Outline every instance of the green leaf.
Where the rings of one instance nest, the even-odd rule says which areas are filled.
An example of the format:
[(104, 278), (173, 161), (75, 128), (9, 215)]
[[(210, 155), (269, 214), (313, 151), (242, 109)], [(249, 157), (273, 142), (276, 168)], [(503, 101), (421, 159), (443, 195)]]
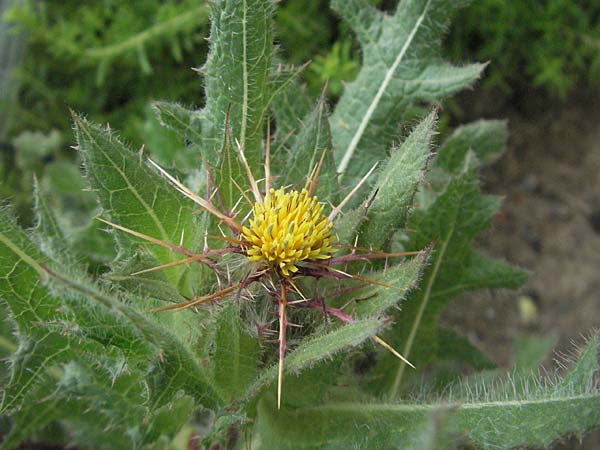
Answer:
[(41, 282), (47, 280), (47, 274), (38, 261), (39, 252), (15, 222), (11, 212), (4, 207), (0, 211), (0, 274), (0, 298), (6, 301), (12, 313), (13, 320), (17, 323), (19, 330), (25, 333), (32, 329), (35, 322), (42, 322), (56, 318), (56, 308), (60, 305), (57, 301), (49, 296), (47, 291)]
[(97, 448), (139, 448), (144, 442), (153, 443), (162, 438), (163, 446), (168, 442), (185, 422), (194, 409), (194, 402), (189, 396), (179, 395), (170, 402), (155, 410), (149, 409), (146, 388), (139, 381), (143, 374), (119, 360), (115, 361), (118, 371), (112, 374), (106, 365), (112, 362), (99, 356), (99, 360), (94, 363), (76, 362), (72, 361), (66, 365), (59, 383), (43, 383), (35, 387), (22, 407), (13, 416), (13, 427), (3, 444), (8, 448), (13, 448), (16, 442), (27, 438), (50, 422), (60, 420), (73, 443), (85, 448), (91, 440), (110, 430), (110, 434), (93, 445)]
[[(44, 174), (38, 185), (36, 194), (38, 198), (35, 212), (39, 224), (46, 222), (45, 230), (40, 229), (36, 239), (39, 246), (46, 254), (56, 260), (66, 261), (75, 258), (82, 264), (89, 263), (91, 272), (99, 265), (107, 264), (114, 259), (116, 252), (114, 240), (112, 236), (100, 229), (101, 223), (93, 219), (98, 213), (99, 209), (97, 195), (87, 189), (89, 185), (82, 176), (80, 168), (76, 165), (67, 161), (56, 161), (45, 166)], [(64, 238), (56, 239), (52, 237), (58, 230)], [(54, 221), (56, 225), (49, 225)]]
[(416, 288), (429, 255), (429, 251), (424, 251), (407, 260), (392, 266), (376, 273), (364, 275), (368, 278), (391, 287), (374, 284), (369, 284), (364, 288), (358, 291), (359, 297), (364, 300), (349, 306), (349, 310), (358, 317), (376, 317), (384, 313), (390, 308), (402, 302), (409, 294), (412, 290)]
[(185, 145), (190, 142), (185, 139), (183, 133), (180, 134), (165, 126), (156, 113), (157, 108), (150, 104), (144, 109), (144, 118), (138, 122), (135, 127), (139, 134), (144, 136), (144, 142), (145, 150), (148, 151), (154, 161), (164, 167), (174, 167), (185, 172), (189, 172), (199, 166), (198, 152), (194, 152), (190, 147)]
[[(57, 272), (52, 272), (52, 279), (57, 283), (65, 288), (99, 304), (108, 309), (114, 311), (132, 325), (148, 344), (152, 344), (159, 349), (161, 362), (155, 369), (154, 390), (158, 389), (155, 406), (159, 406), (181, 389), (193, 396), (195, 400), (207, 407), (215, 406), (223, 401), (212, 383), (202, 369), (199, 359), (187, 345), (166, 328), (148, 319), (119, 299), (114, 297), (91, 284), (87, 284), (67, 277)], [(136, 299), (131, 299), (134, 304)]]
[(355, 209), (344, 212), (335, 220), (333, 229), (336, 234), (338, 242), (354, 244), (355, 243), (355, 239), (360, 230), (361, 226), (367, 218), (368, 209), (366, 205), (362, 204)]
[(273, 12), (273, 4), (271, 0), (217, 0), (211, 4), (210, 53), (204, 70), (206, 90), (206, 106), (204, 111), (207, 119), (204, 123), (203, 132), (209, 163), (216, 164), (218, 147), (222, 142), (227, 111), (229, 111), (229, 125), (234, 142), (237, 141), (245, 153), (251, 169), (256, 172), (259, 168), (264, 121), (270, 102), (269, 83), (269, 72), (273, 50), (271, 17)]
[[(485, 286), (513, 286), (524, 280), (521, 273), (509, 270), (502, 264), (489, 263), (480, 271), (470, 272), (473, 254), (471, 244), (474, 237), (489, 225), (499, 206), (499, 198), (481, 195), (473, 167), (477, 164), (470, 152), (466, 158), (461, 172), (455, 178), (451, 178), (441, 192), (424, 192), (420, 209), (415, 210), (408, 223), (408, 227), (411, 231), (409, 249), (421, 249), (433, 242), (435, 243), (428, 269), (425, 273), (420, 289), (404, 302), (402, 314), (398, 315), (390, 344), (419, 367), (423, 367), (436, 353), (435, 348), (438, 318), (447, 305), (452, 295), (468, 288), (479, 288)], [(392, 396), (398, 392), (405, 370), (403, 364), (394, 371), (391, 365), (396, 364), (384, 355), (378, 371), (390, 382)], [(460, 284), (461, 278), (465, 278), (464, 284)], [(480, 278), (472, 278), (477, 273)], [(426, 194), (432, 198), (426, 199)]]
[(437, 354), (436, 356), (439, 361), (454, 361), (469, 364), (473, 369), (478, 370), (493, 369), (497, 366), (465, 337), (460, 335), (449, 329), (439, 328), (437, 335)]
[[(365, 340), (374, 336), (379, 332), (383, 325), (383, 321), (376, 319), (364, 319), (338, 327), (326, 333), (317, 334), (309, 338), (305, 338), (295, 349), (287, 353), (284, 362), (285, 372), (298, 374), (305, 368), (310, 367), (323, 359), (330, 358), (334, 355), (346, 349), (360, 345)], [(247, 397), (251, 398), (255, 396), (264, 388), (277, 379), (277, 366), (272, 366), (261, 373), (259, 377), (247, 391)]]
[(17, 351), (10, 357), (10, 378), (7, 384), (2, 388), (2, 401), (0, 405), (0, 413), (20, 408), (27, 394), (39, 384), (50, 378), (49, 373), (53, 375), (55, 383), (60, 376), (60, 370), (54, 365), (74, 356), (69, 338), (53, 333), (31, 332), (32, 339), (21, 339)]
[(465, 157), (468, 151), (473, 151), (480, 162), (484, 165), (488, 165), (494, 162), (501, 156), (505, 149), (508, 138), (507, 122), (504, 120), (480, 120), (469, 124), (458, 127), (444, 142), (440, 147), (435, 161), (435, 165), (441, 167), (449, 172), (454, 173), (460, 170)]
[[(13, 333), (14, 333), (16, 327), (12, 319), (9, 314), (9, 310), (4, 301), (0, 301), (0, 317), (3, 317), (0, 321), (0, 359), (6, 358), (15, 351), (17, 348), (16, 338)], [(0, 366), (0, 384), (4, 383), (4, 367)]]
[(375, 248), (382, 248), (389, 239), (392, 233), (404, 225), (413, 206), (413, 198), (419, 182), (422, 181), (426, 164), (430, 154), (431, 143), (437, 116), (435, 111), (429, 114), (412, 132), (399, 148), (393, 149), (389, 159), (379, 173), (371, 195), (372, 201), (368, 211), (368, 218), (361, 231), (361, 240), (365, 245)]
[(106, 310), (99, 310), (77, 299), (61, 298), (51, 294), (41, 280), (47, 281), (48, 275), (42, 264), (50, 263), (33, 244), (5, 210), (0, 210), (0, 268), (5, 275), (0, 278), (0, 296), (7, 304), (21, 336), (18, 349), (11, 358), (11, 373), (10, 380), (3, 390), (2, 410), (10, 409), (22, 402), (29, 389), (45, 379), (56, 363), (75, 357), (74, 348), (78, 348), (82, 351), (97, 352), (98, 348), (91, 348), (77, 336), (77, 345), (73, 341), (73, 336), (68, 333), (53, 332), (47, 328), (49, 324), (62, 325), (68, 317), (61, 310), (63, 306), (70, 306), (69, 311), (75, 314), (77, 321), (77, 328), (82, 329), (85, 336), (107, 344), (128, 347), (135, 347), (137, 354), (145, 356), (151, 354), (146, 343), (140, 339), (138, 334), (124, 323), (121, 317)]
[(171, 285), (163, 272), (157, 271), (136, 275), (131, 275), (153, 266), (157, 264), (156, 260), (150, 255), (142, 253), (137, 253), (129, 259), (122, 260), (112, 266), (111, 273), (104, 275), (104, 279), (117, 284), (130, 293), (137, 296), (155, 298), (167, 302), (178, 303), (186, 302), (186, 298), (179, 293), (176, 288)]
[(154, 443), (162, 437), (164, 445), (168, 445), (170, 441), (175, 435), (188, 421), (195, 411), (195, 402), (191, 396), (181, 395), (168, 404), (162, 406), (153, 414), (148, 427), (143, 431), (144, 435), (144, 441), (148, 443)]
[(469, 256), (465, 262), (464, 267), (453, 283), (445, 288), (432, 292), (432, 298), (441, 297), (451, 297), (459, 294), (463, 292), (487, 288), (518, 288), (527, 280), (527, 273), (501, 260), (495, 259), (485, 255), (478, 251), (473, 251)]
[(216, 383), (227, 398), (234, 400), (240, 398), (255, 377), (259, 355), (259, 348), (257, 338), (248, 333), (242, 320), (239, 316), (239, 305), (234, 301), (230, 301), (219, 314), (216, 324), (216, 333), (214, 343), (215, 348), (212, 357), (212, 363), (214, 367), (214, 378)]
[(219, 161), (215, 175), (215, 179), (218, 189), (219, 201), (222, 201), (224, 210), (231, 211), (233, 207), (242, 195), (240, 191), (241, 186), (248, 186), (248, 177), (241, 163), (240, 158), (231, 141), (231, 134), (228, 128), (224, 134), (222, 147), (219, 153)]
[(298, 77), (299, 71), (279, 63), (276, 67), (271, 70), (272, 97), (270, 108), (274, 116), (277, 128), (277, 138), (276, 142), (280, 144), (287, 139), (293, 140), (295, 135), (302, 126), (300, 119), (308, 116), (311, 109), (311, 101), (305, 90), (304, 86), (298, 82)]
[(575, 360), (576, 362), (563, 378), (559, 385), (558, 389), (575, 389), (582, 387), (589, 390), (597, 388), (594, 377), (598, 374), (599, 369), (598, 352), (600, 348), (600, 333), (595, 332), (584, 346), (577, 351), (578, 356)]
[[(265, 448), (294, 449), (329, 449), (352, 448), (360, 449), (389, 448), (413, 449), (421, 439), (422, 430), (427, 424), (434, 408), (425, 408), (418, 405), (397, 406), (362, 403), (334, 403), (290, 410), (277, 410), (273, 405), (262, 399), (258, 407), (260, 437)], [(440, 405), (439, 410), (443, 411), (447, 408)]]
[[(70, 337), (56, 333), (45, 333), (40, 324), (62, 319), (57, 310), (65, 302), (76, 315), (77, 323), (85, 335), (105, 344), (119, 346), (145, 358), (159, 358), (152, 347), (158, 348), (162, 362), (155, 371), (158, 377), (166, 382), (157, 402), (180, 389), (186, 389), (200, 404), (213, 405), (221, 400), (203, 373), (197, 357), (176, 337), (166, 329), (149, 320), (121, 301), (103, 292), (89, 282), (55, 272), (51, 278), (64, 288), (61, 292), (62, 302), (50, 295), (45, 287), (39, 283), (39, 278), (48, 279), (48, 272), (37, 260), (47, 263), (23, 233), (3, 211), (0, 215), (0, 264), (7, 275), (0, 279), (0, 295), (6, 300), (21, 331), (31, 336), (33, 348), (26, 347), (13, 366), (11, 386), (15, 387), (17, 394), (4, 397), (3, 410), (21, 400), (28, 386), (44, 375), (43, 371), (52, 364), (68, 356), (72, 359)], [(77, 346), (83, 350), (88, 348), (81, 343)], [(95, 306), (89, 305), (89, 300), (94, 300)]]
[(333, 160), (331, 138), (329, 126), (327, 108), (324, 97), (321, 97), (313, 111), (302, 121), (303, 126), (296, 138), (290, 152), (288, 160), (285, 166), (285, 177), (282, 186), (291, 185), (298, 189), (309, 179), (319, 164), (321, 157), (325, 155), (316, 187), (316, 194), (321, 201), (326, 201), (337, 192), (337, 178), (331, 175), (335, 173), (335, 165)]
[[(428, 421), (437, 416), (436, 427), (431, 431), (444, 437), (463, 436), (480, 449), (507, 449), (520, 447), (546, 448), (555, 440), (568, 433), (582, 433), (600, 424), (600, 393), (598, 386), (590, 383), (597, 374), (597, 362), (598, 340), (596, 335), (584, 349), (580, 358), (570, 372), (582, 375), (567, 382), (570, 376), (553, 381), (540, 379), (528, 374), (525, 379), (508, 379), (495, 385), (482, 385), (467, 393), (467, 397), (458, 397), (451, 390), (446, 398), (416, 403), (393, 404), (360, 402), (333, 402), (295, 409), (276, 410), (273, 404), (263, 399), (259, 404), (259, 430), (263, 445), (268, 448), (276, 442), (278, 448), (412, 448), (419, 443)], [(522, 392), (514, 391), (514, 382), (524, 383), (527, 379), (530, 387)]]
[(515, 370), (523, 372), (530, 372), (536, 370), (542, 363), (557, 343), (556, 337), (521, 336), (516, 336), (514, 340), (513, 346), (515, 350), (514, 361)]
[(36, 232), (35, 236), (43, 252), (50, 257), (58, 260), (64, 257), (66, 239), (64, 234), (53, 211), (49, 206), (47, 196), (40, 189), (39, 183), (34, 178), (34, 196), (35, 202), (34, 209), (36, 216)]
[(36, 384), (34, 390), (29, 396), (28, 401), (11, 416), (12, 424), (10, 431), (4, 436), (0, 446), (1, 450), (10, 450), (16, 448), (33, 434), (61, 416), (66, 417), (68, 412), (59, 407), (57, 398), (49, 398), (55, 389), (56, 381), (49, 379)]
[(190, 110), (177, 103), (165, 102), (154, 102), (152, 106), (161, 124), (162, 125), (176, 132), (177, 134), (187, 145), (186, 151), (196, 155), (196, 159), (199, 161), (202, 151), (203, 146), (202, 123), (204, 119), (203, 113), (199, 111)]
[(366, 0), (333, 0), (332, 7), (345, 19), (356, 34), (362, 48), (363, 58), (362, 67), (356, 79), (348, 84), (331, 118), (332, 133), (338, 172), (347, 173), (351, 180), (363, 174), (378, 160), (382, 158), (399, 130), (398, 125), (409, 107), (419, 100), (434, 102), (470, 85), (479, 78), (484, 65), (476, 64), (459, 67), (444, 63), (439, 56), (441, 34), (452, 13), (462, 2), (451, 0), (406, 0), (399, 3), (396, 13), (389, 16), (369, 5)]
[[(192, 251), (198, 243), (196, 225), (193, 216), (193, 205), (168, 184), (166, 180), (146, 165), (141, 154), (136, 154), (122, 144), (111, 131), (90, 123), (78, 116), (74, 116), (76, 136), (91, 186), (98, 194), (102, 206), (113, 222), (130, 229), (147, 235), (172, 245), (180, 245)], [(160, 264), (176, 261), (180, 256), (165, 248), (155, 245), (147, 246)], [(181, 266), (164, 270), (173, 285), (178, 285), (185, 270)]]

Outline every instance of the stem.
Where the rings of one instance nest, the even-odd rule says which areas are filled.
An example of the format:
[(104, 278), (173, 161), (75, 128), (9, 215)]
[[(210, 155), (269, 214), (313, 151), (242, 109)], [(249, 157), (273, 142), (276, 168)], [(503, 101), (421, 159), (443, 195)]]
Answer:
[[(446, 250), (454, 231), (454, 227), (453, 227), (447, 237), (440, 249), (440, 252), (432, 271), (431, 275), (428, 280), (423, 298), (416, 317), (411, 328), (409, 336), (402, 353), (407, 358), (409, 358), (416, 333), (429, 300), (431, 296), (432, 289), (438, 272)], [(399, 367), (393, 384), (390, 393), (391, 398), (396, 397), (400, 386), (404, 371), (406, 366), (402, 363)]]

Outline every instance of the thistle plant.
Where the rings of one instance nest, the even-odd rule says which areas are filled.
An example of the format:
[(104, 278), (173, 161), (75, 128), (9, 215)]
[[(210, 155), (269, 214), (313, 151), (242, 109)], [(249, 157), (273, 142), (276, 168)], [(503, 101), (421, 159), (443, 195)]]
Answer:
[[(404, 0), (390, 16), (359, 0), (331, 3), (353, 29), (363, 49), (363, 65), (330, 114), (323, 95), (313, 107), (300, 82), (302, 69), (285, 65), (273, 55), (271, 21), (274, 5), (268, 0), (220, 0), (212, 3), (210, 53), (203, 72), (207, 101), (200, 111), (160, 101), (154, 105), (162, 124), (176, 131), (185, 145), (185, 155), (173, 155), (177, 168), (157, 164), (143, 149), (130, 149), (110, 127), (93, 124), (77, 113), (73, 115), (74, 131), (90, 193), (98, 199), (97, 217), (90, 226), (104, 228), (113, 239), (114, 259), (106, 266), (95, 265), (95, 252), (107, 253), (73, 236), (43, 185), (36, 186), (36, 228), (28, 233), (18, 227), (7, 206), (0, 215), (0, 307), (7, 319), (0, 329), (2, 355), (10, 362), (2, 377), (3, 448), (14, 448), (27, 439), (51, 440), (84, 448), (266, 448), (452, 448), (460, 443), (484, 448), (545, 447), (567, 433), (582, 433), (600, 424), (600, 393), (597, 385), (598, 335), (594, 333), (554, 375), (536, 372), (539, 353), (519, 357), (532, 365), (502, 371), (463, 337), (438, 325), (438, 318), (453, 296), (472, 289), (517, 287), (525, 280), (523, 272), (472, 249), (472, 239), (488, 225), (500, 206), (499, 198), (480, 193), (476, 170), (500, 157), (506, 140), (506, 125), (500, 121), (481, 121), (458, 128), (433, 150), (438, 103), (445, 97), (476, 82), (484, 65), (451, 66), (439, 57), (441, 33), (457, 1)], [(415, 104), (431, 103), (432, 111), (415, 122)], [(459, 368), (467, 365), (481, 373), (465, 377)]]
[[(278, 371), (277, 404), (281, 408), (281, 401), (286, 338), (286, 330), (289, 325), (286, 314), (286, 307), (299, 305), (320, 310), (326, 315), (331, 315), (347, 323), (353, 322), (353, 318), (342, 309), (326, 306), (322, 293), (315, 295), (312, 299), (302, 293), (295, 280), (299, 278), (313, 278), (354, 279), (364, 283), (391, 288), (395, 287), (376, 280), (350, 274), (334, 267), (354, 261), (409, 256), (412, 252), (394, 253), (375, 252), (350, 246), (351, 253), (332, 257), (336, 250), (333, 245), (332, 222), (366, 179), (370, 173), (334, 208), (327, 218), (322, 213), (324, 207), (313, 194), (326, 153), (326, 148), (301, 193), (294, 190), (288, 192), (282, 187), (276, 190), (272, 186), (270, 167), (270, 144), (268, 140), (266, 157), (263, 195), (240, 146), (238, 150), (239, 161), (245, 169), (254, 199), (254, 205), (240, 187), (241, 197), (232, 210), (228, 210), (223, 202), (217, 185), (209, 189), (211, 196), (219, 199), (221, 209), (209, 199), (202, 198), (170, 175), (153, 161), (148, 161), (172, 183), (177, 190), (231, 230), (233, 238), (225, 235), (212, 238), (228, 243), (227, 247), (216, 250), (205, 249), (197, 255), (181, 246), (176, 246), (100, 218), (98, 219), (117, 229), (177, 253), (183, 254), (186, 258), (133, 273), (134, 276), (196, 262), (204, 264), (226, 280), (227, 286), (209, 294), (187, 301), (151, 309), (150, 313), (191, 308), (237, 294), (243, 298), (243, 292), (253, 283), (261, 284), (277, 305), (279, 358)], [(219, 268), (219, 259), (228, 254), (243, 254), (255, 265), (239, 280), (231, 280), (229, 267)], [(235, 210), (244, 198), (252, 208), (247, 226), (235, 219), (239, 212)], [(374, 340), (410, 366), (415, 367), (378, 336), (373, 336)], [(299, 295), (299, 299), (290, 299), (290, 293)], [(341, 292), (332, 292), (331, 297), (338, 297)], [(246, 297), (253, 297), (251, 290)], [(362, 249), (367, 253), (356, 253)]]

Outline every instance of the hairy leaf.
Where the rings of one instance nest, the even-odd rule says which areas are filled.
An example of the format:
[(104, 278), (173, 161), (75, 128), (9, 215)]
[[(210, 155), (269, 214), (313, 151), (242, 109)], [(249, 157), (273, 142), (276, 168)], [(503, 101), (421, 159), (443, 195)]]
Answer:
[(436, 426), (431, 433), (443, 436), (462, 436), (479, 448), (496, 449), (523, 447), (544, 448), (568, 432), (581, 433), (591, 428), (600, 421), (600, 393), (598, 386), (590, 383), (597, 374), (598, 340), (596, 336), (585, 347), (579, 360), (563, 379), (545, 380), (526, 375), (530, 388), (522, 393), (514, 394), (513, 385), (521, 380), (507, 379), (495, 385), (480, 385), (477, 391), (472, 390), (464, 397), (457, 397), (451, 393), (449, 397), (429, 402), (391, 404), (377, 403), (332, 402), (297, 409), (278, 411), (264, 399), (259, 405), (259, 429), (263, 446), (270, 447), (276, 442), (278, 448), (344, 448), (350, 446), (354, 448), (414, 448), (419, 442), (423, 427), (437, 414)]
[(231, 131), (227, 129), (223, 137), (223, 142), (219, 154), (219, 160), (217, 168), (214, 172), (215, 180), (213, 181), (218, 189), (218, 201), (222, 203), (223, 210), (230, 211), (242, 196), (242, 192), (240, 192), (241, 186), (246, 186), (248, 183), (247, 175), (242, 166), (240, 158), (231, 141)]
[(436, 120), (436, 113), (432, 112), (416, 127), (399, 148), (392, 150), (392, 155), (381, 170), (376, 181), (371, 195), (372, 201), (369, 207), (367, 220), (362, 228), (361, 242), (374, 248), (381, 248), (389, 240), (391, 233), (404, 225), (413, 206), (413, 198), (419, 182), (423, 179), (425, 167), (430, 154), (431, 142)]
[(180, 389), (184, 390), (194, 397), (201, 405), (212, 406), (218, 404), (222, 401), (212, 383), (202, 369), (199, 359), (193, 352), (170, 331), (150, 320), (120, 300), (90, 284), (86, 284), (74, 279), (70, 279), (61, 274), (54, 272), (52, 275), (55, 282), (95, 302), (104, 307), (114, 311), (125, 318), (148, 342), (159, 348), (160, 363), (154, 369), (152, 375), (154, 379), (154, 389), (157, 390), (154, 405), (160, 406)]
[(360, 289), (354, 296), (358, 296), (361, 300), (349, 307), (348, 311), (359, 317), (376, 317), (386, 312), (389, 308), (402, 302), (417, 285), (429, 255), (429, 251), (423, 251), (417, 255), (401, 263), (395, 264), (388, 268), (375, 273), (366, 274), (367, 278), (381, 284), (369, 284), (364, 288)]
[(363, 51), (362, 67), (356, 79), (348, 84), (331, 118), (332, 132), (338, 171), (347, 174), (351, 180), (364, 173), (378, 160), (382, 158), (399, 130), (399, 124), (407, 109), (418, 100), (434, 102), (470, 85), (480, 76), (483, 66), (478, 64), (456, 67), (443, 62), (439, 56), (440, 39), (444, 28), (451, 14), (462, 2), (447, 0), (405, 0), (400, 2), (394, 15), (388, 16), (371, 5), (365, 0), (354, 0), (348, 1), (334, 0), (331, 5), (347, 22), (356, 34)]
[(270, 98), (268, 73), (270, 68), (273, 48), (272, 40), (271, 19), (273, 5), (271, 0), (218, 0), (212, 3), (211, 12), (210, 53), (204, 70), (206, 90), (206, 120), (203, 124), (203, 138), (206, 142), (208, 162), (214, 165), (217, 161), (217, 150), (223, 139), (227, 111), (229, 111), (229, 124), (233, 141), (238, 143), (244, 151), (250, 166), (254, 171), (258, 171), (264, 122)]
[[(363, 319), (335, 329), (329, 332), (304, 339), (300, 345), (286, 355), (284, 362), (285, 372), (300, 373), (303, 369), (311, 366), (324, 359), (329, 358), (341, 351), (359, 345), (367, 339), (376, 335), (383, 325), (382, 320), (372, 319)], [(253, 397), (277, 378), (277, 366), (272, 366), (264, 371), (247, 392), (247, 397)]]
[[(486, 270), (466, 272), (474, 262), (471, 242), (475, 235), (487, 227), (499, 206), (499, 201), (496, 197), (480, 195), (473, 167), (475, 163), (472, 154), (468, 154), (459, 175), (449, 180), (442, 192), (429, 194), (432, 198), (423, 200), (420, 209), (415, 210), (408, 223), (408, 228), (413, 230), (410, 235), (410, 249), (420, 249), (432, 242), (435, 243), (428, 269), (425, 273), (420, 289), (404, 302), (402, 314), (398, 315), (391, 344), (399, 347), (401, 353), (421, 367), (428, 362), (435, 353), (438, 316), (448, 304), (452, 294), (468, 288), (478, 288), (486, 286), (516, 286), (523, 281), (523, 275), (500, 264), (486, 264)], [(381, 369), (390, 380), (391, 392), (395, 396), (400, 386), (405, 369), (403, 365), (392, 371), (391, 360), (384, 355)], [(461, 286), (460, 279), (464, 277), (466, 281)], [(482, 277), (471, 279), (477, 273)]]
[(36, 178), (34, 185), (35, 208), (36, 218), (36, 232), (35, 236), (38, 241), (40, 246), (45, 254), (54, 259), (59, 259), (64, 256), (66, 239), (64, 234), (53, 211), (50, 207), (46, 196), (41, 190)]
[(275, 119), (277, 130), (277, 138), (276, 142), (278, 146), (284, 144), (286, 140), (294, 142), (294, 136), (301, 128), (301, 118), (306, 117), (310, 113), (311, 105), (311, 101), (305, 91), (304, 87), (298, 82), (297, 78), (298, 72), (290, 70), (290, 68), (280, 64), (278, 64), (276, 68), (272, 69), (271, 73), (273, 96), (270, 106)]
[[(161, 125), (175, 131), (180, 138), (187, 146), (186, 151), (194, 156), (198, 165), (202, 155), (203, 143), (203, 137), (201, 131), (203, 116), (202, 112), (188, 109), (181, 105), (176, 103), (162, 102), (154, 102), (152, 106), (156, 113)], [(195, 167), (188, 167), (189, 170)]]
[(320, 168), (321, 177), (319, 177), (316, 186), (316, 194), (321, 201), (326, 201), (337, 192), (337, 177), (331, 176), (335, 171), (335, 167), (332, 152), (331, 136), (329, 127), (327, 106), (322, 96), (312, 112), (302, 121), (302, 128), (298, 134), (290, 150), (290, 154), (285, 169), (285, 177), (283, 186), (291, 185), (300, 190), (317, 169), (323, 156), (323, 161)]
[(234, 301), (230, 301), (219, 314), (216, 324), (216, 333), (214, 343), (215, 348), (212, 357), (212, 364), (214, 368), (214, 376), (216, 383), (229, 399), (240, 398), (248, 386), (254, 379), (258, 363), (259, 351), (257, 338), (248, 333), (242, 320), (239, 316), (239, 306)]
[[(141, 154), (136, 154), (125, 146), (111, 131), (90, 123), (78, 116), (74, 116), (76, 137), (87, 171), (87, 175), (91, 185), (97, 192), (102, 205), (113, 222), (137, 232), (142, 233), (172, 245), (181, 245), (191, 250), (197, 245), (196, 227), (193, 216), (193, 207), (191, 203), (170, 186), (166, 180), (146, 165)], [(181, 257), (170, 250), (156, 245), (149, 245), (149, 249), (159, 262), (163, 264), (175, 261)], [(171, 284), (178, 285), (185, 269), (177, 267), (166, 270)]]
[(468, 151), (473, 151), (481, 163), (487, 165), (492, 163), (499, 158), (504, 151), (508, 138), (507, 122), (503, 120), (480, 120), (459, 127), (450, 135), (440, 147), (435, 162), (436, 165), (445, 169), (446, 171), (454, 173), (460, 171), (464, 159)]

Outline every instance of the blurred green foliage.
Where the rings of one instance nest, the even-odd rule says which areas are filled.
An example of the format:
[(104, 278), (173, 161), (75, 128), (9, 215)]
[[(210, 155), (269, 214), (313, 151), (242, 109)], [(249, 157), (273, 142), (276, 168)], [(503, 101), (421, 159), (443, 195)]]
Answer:
[[(93, 1), (15, 1), (4, 11), (3, 20), (12, 27), (9, 33), (0, 34), (0, 40), (25, 39), (28, 46), (20, 64), (12, 70), (14, 92), (9, 96), (0, 97), (0, 108), (6, 125), (0, 138), (3, 150), (0, 160), (0, 174), (4, 180), (0, 193), (4, 199), (10, 198), (24, 224), (31, 224), (31, 198), (33, 174), (37, 174), (41, 182), (52, 185), (43, 169), (55, 162), (76, 162), (76, 153), (67, 149), (72, 143), (70, 110), (85, 111), (90, 118), (103, 123), (121, 123), (123, 137), (139, 148), (143, 143), (159, 154), (166, 151), (163, 147), (173, 151), (183, 144), (174, 140), (169, 131), (159, 126), (149, 104), (154, 99), (177, 100), (187, 103), (198, 103), (202, 101), (201, 79), (191, 68), (201, 64), (205, 57), (208, 16), (208, 5), (194, 0), (123, 2), (111, 0)], [(79, 185), (72, 185), (72, 191), (79, 189)]]
[(596, 0), (483, 0), (474, 2), (471, 6), (461, 11), (454, 22), (447, 40), (447, 48), (454, 59), (466, 61), (475, 59), (492, 61), (484, 79), (484, 86), (499, 87), (508, 95), (515, 90), (517, 94), (532, 86), (540, 88), (552, 97), (563, 99), (574, 89), (594, 85), (600, 77), (600, 3)]
[(90, 116), (102, 121), (118, 121), (125, 124), (124, 136), (135, 141), (142, 132), (140, 121), (149, 99), (164, 98), (197, 101), (201, 98), (200, 82), (190, 68), (201, 62), (206, 51), (204, 40), (208, 18), (208, 8), (204, 3), (193, 0), (122, 2), (111, 0), (50, 2), (52, 1), (13, 1), (13, 6), (5, 12), (3, 19), (14, 25), (14, 31), (24, 33), (28, 43), (27, 53), (23, 63), (14, 74), (20, 85), (17, 104), (7, 105), (17, 120), (13, 120), (13, 135), (30, 128), (47, 132), (54, 127), (63, 130), (70, 128), (68, 109), (85, 110)]
[(328, 83), (328, 93), (330, 97), (337, 98), (342, 94), (345, 81), (353, 80), (358, 71), (359, 67), (357, 53), (352, 51), (352, 42), (349, 40), (341, 40), (334, 43), (330, 50), (324, 54), (316, 56), (306, 72), (306, 78), (309, 88), (309, 92), (314, 95), (317, 95), (322, 86)]

